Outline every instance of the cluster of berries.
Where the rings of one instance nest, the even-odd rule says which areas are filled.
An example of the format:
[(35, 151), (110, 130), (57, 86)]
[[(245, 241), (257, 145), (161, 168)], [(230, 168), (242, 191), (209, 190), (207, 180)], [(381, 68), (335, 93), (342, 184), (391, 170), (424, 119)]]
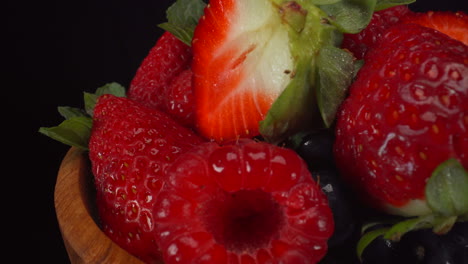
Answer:
[[(278, 7), (265, 0), (214, 0), (206, 5), (188, 43), (169, 31), (163, 34), (142, 63), (124, 96), (101, 94), (88, 114), (92, 119), (88, 147), (97, 193), (97, 203), (102, 229), (115, 242), (130, 253), (149, 263), (274, 263), (340, 263), (340, 253), (355, 249), (361, 224), (378, 215), (390, 213), (422, 221), (442, 233), (464, 238), (451, 248), (466, 248), (467, 224), (456, 221), (468, 219), (467, 195), (446, 198), (444, 194), (428, 192), (428, 182), (448, 169), (456, 181), (447, 183), (447, 188), (468, 186), (468, 83), (468, 17), (462, 12), (440, 12), (414, 13), (404, 4), (373, 13), (367, 27), (359, 33), (345, 33), (339, 47), (330, 48), (340, 21), (333, 21), (333, 8), (320, 8), (302, 1), (285, 3)], [(308, 43), (315, 48), (319, 44), (329, 45), (320, 50), (337, 50), (340, 59), (352, 55), (351, 65), (360, 59), (364, 66), (348, 75), (353, 77), (345, 96), (338, 101), (333, 124), (328, 127), (295, 125), (304, 112), (318, 112), (312, 107), (294, 116), (281, 112), (295, 102), (303, 107), (301, 98), (289, 91), (311, 83), (311, 72), (322, 66), (304, 66), (303, 61), (310, 61)], [(387, 236), (395, 233), (375, 232), (372, 227), (365, 230), (378, 235), (366, 243), (367, 249), (358, 249), (360, 256), (343, 254), (347, 262), (375, 263), (371, 249), (388, 245), (388, 260), (397, 261), (395, 245), (409, 241), (414, 232), (397, 242)], [(440, 258), (446, 261), (467, 260), (467, 255), (454, 250)], [(411, 256), (421, 263), (428, 263), (430, 254), (425, 253)], [(275, 135), (263, 133), (271, 122)], [(323, 82), (325, 71), (317, 70), (317, 79)], [(316, 27), (318, 22), (323, 30), (310, 30), (308, 23)], [(311, 42), (309, 36), (320, 36), (321, 41)], [(454, 208), (449, 212), (438, 209), (448, 205)], [(434, 202), (432, 196), (437, 196), (444, 204)], [(424, 236), (433, 231), (419, 230)], [(442, 218), (445, 229), (439, 227)]]

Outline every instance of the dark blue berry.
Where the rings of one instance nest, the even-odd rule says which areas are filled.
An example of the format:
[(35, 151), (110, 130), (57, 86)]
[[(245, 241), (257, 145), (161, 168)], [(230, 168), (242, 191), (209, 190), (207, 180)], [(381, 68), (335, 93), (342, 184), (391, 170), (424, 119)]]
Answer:
[(468, 222), (461, 222), (455, 224), (451, 231), (446, 234), (442, 235), (435, 234), (431, 229), (424, 229), (410, 232), (404, 235), (399, 242), (395, 242), (385, 239), (381, 236), (374, 240), (364, 251), (362, 255), (362, 264), (383, 264), (387, 263), (410, 264), (464, 264), (468, 263)]
[(292, 145), (294, 149), (304, 160), (307, 164), (315, 181), (319, 183), (323, 191), (328, 197), (329, 204), (334, 216), (335, 226), (335, 231), (328, 243), (330, 247), (335, 247), (341, 245), (351, 238), (357, 227), (357, 223), (353, 211), (353, 206), (351, 197), (345, 185), (342, 181), (334, 162), (333, 152), (334, 136), (331, 130), (324, 129), (319, 129), (304, 134), (298, 135), (293, 139)]
[[(363, 253), (361, 257), (362, 261), (361, 264), (394, 264), (398, 262), (395, 262), (397, 258), (397, 243), (391, 241), (383, 238), (382, 236), (377, 237), (372, 243), (367, 246)], [(400, 264), (402, 263), (397, 263)]]
[(331, 167), (335, 167), (333, 152), (333, 145), (335, 140), (334, 135), (330, 130), (324, 129), (317, 129), (309, 132), (303, 135), (299, 135), (295, 140), (295, 149), (298, 154), (306, 161), (313, 170), (317, 170)]
[(330, 167), (331, 168), (312, 171), (312, 176), (320, 185), (322, 190), (326, 195), (328, 199), (329, 205), (333, 213), (335, 225), (335, 229), (334, 233), (328, 242), (329, 246), (332, 247), (345, 243), (353, 234), (357, 226), (356, 218), (353, 211), (353, 204), (349, 193), (346, 187), (340, 179), (337, 169)]

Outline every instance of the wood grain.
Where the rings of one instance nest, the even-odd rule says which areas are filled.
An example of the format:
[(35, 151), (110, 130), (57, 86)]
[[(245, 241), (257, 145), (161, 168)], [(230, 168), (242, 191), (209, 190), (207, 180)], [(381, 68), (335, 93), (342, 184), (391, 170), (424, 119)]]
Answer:
[(112, 263), (143, 264), (143, 262), (128, 253), (110, 240), (100, 229), (96, 223), (97, 215), (94, 200), (95, 193), (91, 175), (89, 171), (89, 163), (85, 152), (77, 148), (72, 147), (67, 153), (62, 162), (59, 171), (55, 188), (55, 207), (59, 226), (71, 263), (84, 263), (88, 264), (95, 263)]

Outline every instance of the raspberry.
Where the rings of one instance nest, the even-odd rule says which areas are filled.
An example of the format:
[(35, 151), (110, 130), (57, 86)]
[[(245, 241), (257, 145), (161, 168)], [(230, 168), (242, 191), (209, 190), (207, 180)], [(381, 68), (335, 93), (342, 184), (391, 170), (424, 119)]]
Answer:
[(325, 195), (311, 176), (304, 161), (294, 151), (265, 143), (258, 142), (248, 139), (244, 139), (239, 142), (221, 146), (213, 142), (203, 144), (180, 156), (168, 170), (166, 182), (156, 201), (154, 214), (156, 227), (155, 238), (163, 254), (165, 263), (317, 263), (327, 252), (327, 241), (334, 231), (333, 217)]

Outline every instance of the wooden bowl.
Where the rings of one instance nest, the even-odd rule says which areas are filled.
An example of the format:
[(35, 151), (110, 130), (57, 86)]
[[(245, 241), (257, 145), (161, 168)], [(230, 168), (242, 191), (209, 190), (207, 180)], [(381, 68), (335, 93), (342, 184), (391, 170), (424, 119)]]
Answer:
[(67, 153), (62, 162), (59, 171), (55, 188), (55, 207), (59, 225), (66, 249), (70, 259), (71, 263), (112, 263), (143, 264), (143, 262), (128, 253), (112, 241), (102, 232), (97, 223), (98, 217), (95, 202), (95, 191), (89, 164), (87, 153), (77, 148), (72, 147)]

